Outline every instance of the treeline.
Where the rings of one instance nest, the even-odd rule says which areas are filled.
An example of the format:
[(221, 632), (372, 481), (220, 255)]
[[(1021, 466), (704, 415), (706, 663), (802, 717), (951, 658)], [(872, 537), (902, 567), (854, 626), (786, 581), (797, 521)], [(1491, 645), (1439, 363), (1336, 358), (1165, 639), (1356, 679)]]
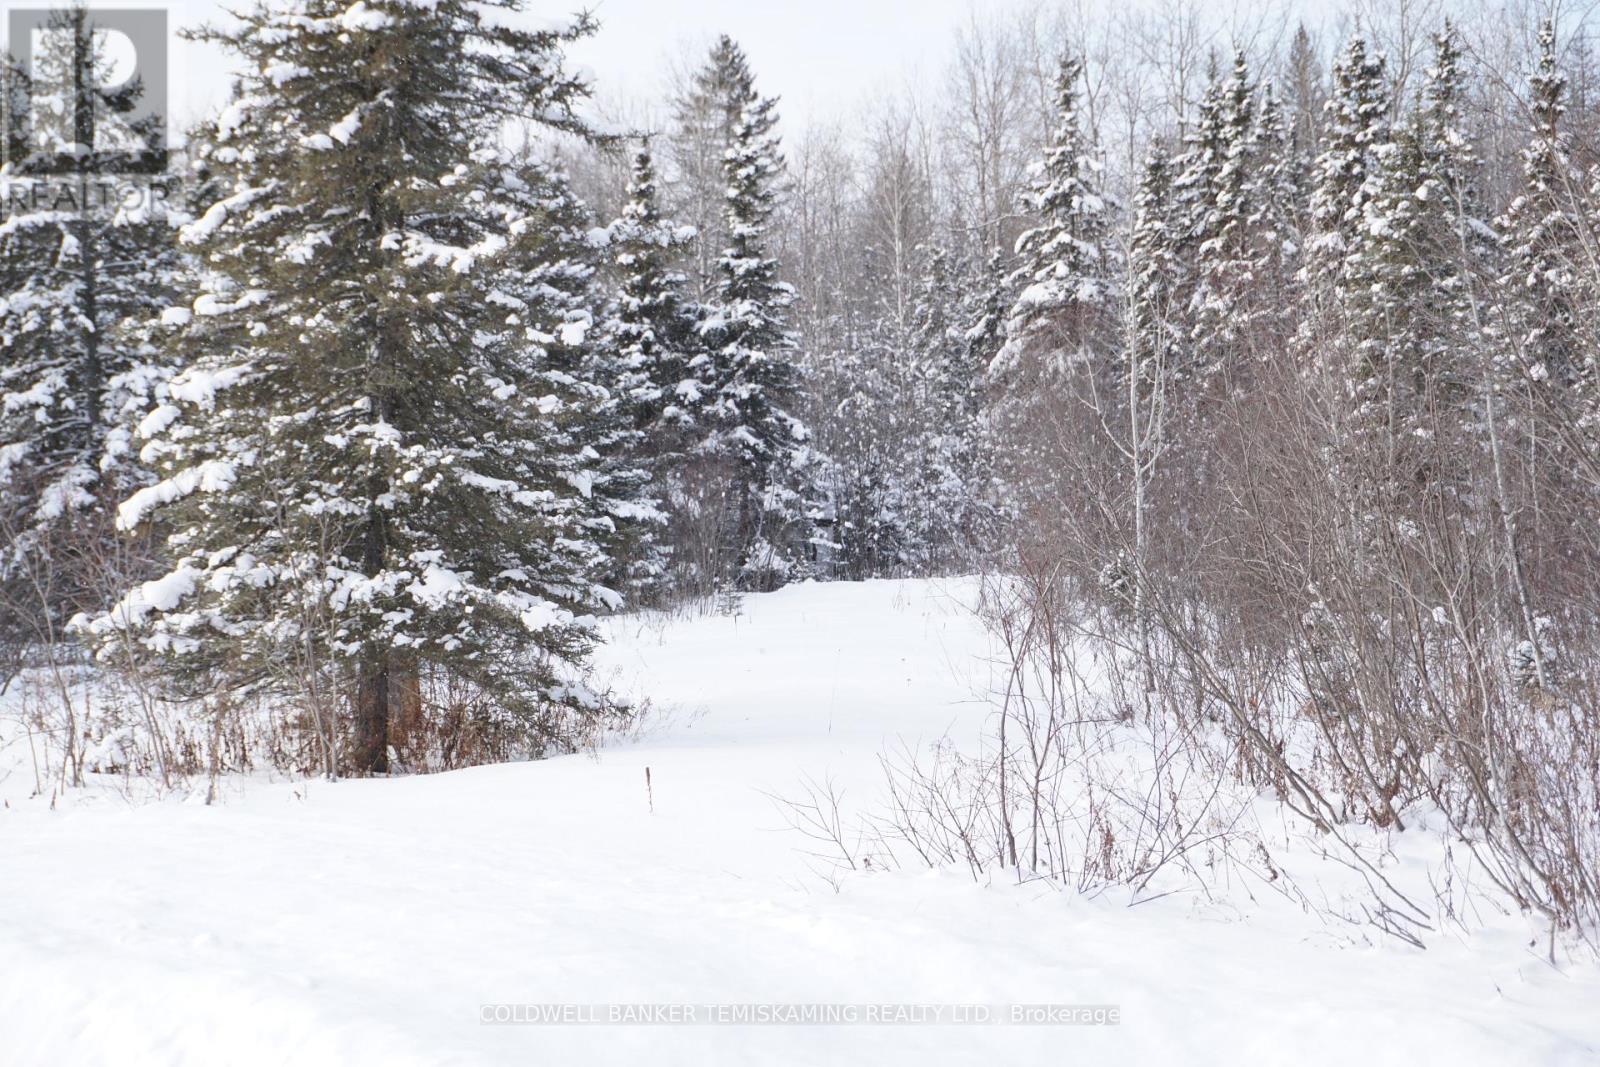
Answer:
[[(1045, 610), (1063, 588), (1087, 610), (1079, 625), (1140, 679), (1122, 713), (1177, 716), (1218, 772), (1272, 789), (1319, 827), (1361, 822), (1392, 829), (1439, 811), (1487, 880), (1560, 924), (1592, 924), (1600, 912), (1599, 540), (1600, 338), (1593, 333), (1600, 292), (1600, 170), (1587, 116), (1572, 118), (1557, 24), (1540, 24), (1516, 142), (1489, 156), (1481, 84), (1501, 75), (1465, 53), (1463, 32), (1446, 20), (1435, 25), (1425, 63), (1402, 92), (1383, 53), (1359, 31), (1342, 44), (1318, 93), (1284, 96), (1266, 63), (1240, 50), (1212, 67), (1192, 105), (1148, 145), (1127, 210), (1101, 184), (1100, 154), (1082, 114), (1082, 66), (1071, 56), (1059, 67), (1056, 122), (1029, 203), (1037, 224), (1021, 236), (1006, 338), (991, 366), (988, 427), (1014, 495), (1017, 562)], [(1383, 889), (1383, 923), (1398, 931), (1430, 922), (1425, 911)], [(1292, 74), (1315, 55), (1302, 33), (1284, 61)]]
[[(815, 572), (819, 457), (803, 417), (790, 285), (780, 280), (771, 227), (782, 175), (773, 99), (760, 96), (742, 53), (726, 40), (707, 58), (679, 130), (703, 139), (705, 179), (718, 189), (703, 234), (664, 213), (650, 138), (600, 127), (583, 110), (591, 86), (563, 67), (563, 49), (598, 28), (587, 15), (531, 32), (514, 28), (518, 0), (357, 3), (311, 1), (264, 7), (190, 36), (232, 51), (240, 69), (230, 102), (154, 175), (123, 174), (128, 157), (160, 158), (160, 130), (127, 122), (139, 85), (111, 89), (91, 12), (59, 12), (30, 71), (8, 64), (6, 219), (0, 230), (0, 531), (0, 627), (6, 676), (31, 665), (69, 676), (87, 653), (135, 684), (139, 698), (88, 723), (66, 710), (63, 768), (77, 779), (88, 752), (132, 719), (152, 736), (140, 749), (161, 772), (250, 757), (235, 731), (240, 706), (289, 707), (273, 758), (331, 773), (456, 764), (566, 745), (619, 708), (587, 686), (582, 668), (599, 613), (778, 585)], [(610, 221), (595, 216), (546, 152), (511, 148), (517, 124), (630, 161), (625, 202)], [(211, 737), (188, 712), (171, 719), (153, 712), (176, 701), (206, 709)]]
[[(1120, 692), (1120, 714), (1176, 720), (1204, 766), (1275, 791), (1319, 826), (1399, 828), (1441, 812), (1485, 879), (1559, 924), (1592, 924), (1600, 912), (1600, 647), (1597, 642), (1600, 349), (1600, 114), (1584, 13), (1409, 3), (1373, 6), (1315, 31), (1270, 16), (1219, 33), (1195, 7), (1136, 8), (1087, 22), (1047, 6), (969, 22), (936, 99), (914, 94), (873, 104), (850, 137), (821, 122), (791, 147), (782, 242), (800, 301), (795, 310), (840, 574), (857, 577), (990, 565), (1018, 576), (1038, 612), (1020, 655), (1101, 655), (1138, 684)], [(1428, 920), (1422, 904), (1395, 896), (1374, 867), (1382, 923), (1400, 933)], [(608, 195), (603, 167), (577, 167), (596, 200)], [(1063, 603), (1077, 604), (1073, 638), (1059, 634)]]
[[(641, 123), (602, 127), (561, 53), (595, 23), (515, 30), (516, 2), (301, 2), (196, 35), (234, 51), (243, 68), (231, 102), (133, 202), (68, 205), (51, 195), (98, 161), (14, 122), (0, 250), (0, 479), (4, 484), (3, 633), (11, 668), (100, 660), (140, 693), (130, 710), (64, 726), (71, 775), (122, 714), (141, 725), (159, 767), (247, 762), (239, 706), (285, 707), (272, 758), (333, 772), (448, 766), (562, 746), (617, 710), (581, 673), (598, 614), (637, 604), (678, 605), (800, 579), (949, 573), (994, 565), (1016, 575), (1142, 681), (1122, 712), (1182, 718), (1225, 773), (1274, 789), (1320, 825), (1401, 826), (1422, 807), (1443, 812), (1504, 889), (1565, 923), (1600, 911), (1600, 744), (1597, 739), (1600, 440), (1600, 138), (1581, 26), (1484, 14), (1457, 26), (1407, 5), (1339, 31), (1215, 34), (1182, 5), (1085, 24), (1033, 14), (964, 27), (937, 101), (913, 94), (875, 107), (851, 138), (822, 121), (781, 147), (777, 112), (736, 43), (720, 38)], [(96, 95), (98, 55), (86, 15), (66, 12), (34, 77), (7, 78), (11, 117), (60, 84), (125, 147), (150, 133), (118, 122), (129, 92)], [(153, 710), (176, 698), (209, 710), (170, 726)]]

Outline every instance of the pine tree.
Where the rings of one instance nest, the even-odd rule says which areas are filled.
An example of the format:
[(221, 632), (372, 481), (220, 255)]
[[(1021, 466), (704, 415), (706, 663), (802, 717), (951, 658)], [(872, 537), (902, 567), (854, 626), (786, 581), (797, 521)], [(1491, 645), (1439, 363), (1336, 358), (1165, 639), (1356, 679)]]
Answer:
[(918, 562), (934, 574), (977, 561), (977, 551), (995, 524), (981, 439), (983, 357), (975, 358), (972, 343), (954, 316), (961, 306), (948, 253), (938, 246), (926, 250), (923, 277), (915, 298), (911, 347), (922, 430), (916, 451), (915, 489), (910, 504), (915, 540), (924, 556)]
[(646, 596), (661, 596), (670, 560), (666, 557), (681, 521), (674, 523), (676, 513), (697, 506), (681, 484), (688, 452), (706, 424), (711, 356), (702, 349), (698, 330), (704, 311), (681, 292), (685, 279), (673, 262), (694, 240), (694, 230), (663, 218), (653, 156), (647, 142), (634, 155), (626, 205), (607, 233), (617, 282), (607, 319), (604, 345), (616, 357), (614, 395), (627, 437), (625, 450), (635, 469), (647, 472), (656, 499), (665, 509), (665, 544), (655, 535), (651, 514), (627, 525), (635, 535), (620, 555), (629, 571), (624, 584)]
[(1117, 266), (1110, 233), (1112, 208), (1097, 186), (1098, 162), (1080, 120), (1077, 89), (1083, 70), (1081, 60), (1067, 55), (1060, 63), (1055, 84), (1055, 123), (1040, 171), (1024, 204), (1039, 223), (1019, 236), (1015, 250), (1022, 261), (1012, 283), (1021, 287), (1006, 322), (1006, 341), (991, 370), (1016, 393), (1037, 388), (1040, 377), (1061, 373), (1071, 364), (1084, 361), (1106, 347), (1116, 298)]
[(232, 28), (197, 35), (235, 51), (247, 72), (200, 154), (226, 190), (181, 236), (206, 267), (187, 304), (164, 315), (190, 362), (140, 428), (163, 479), (121, 505), (123, 526), (152, 522), (168, 533), (171, 573), (131, 591), (93, 630), (108, 637), (130, 627), (146, 649), (167, 655), (171, 678), (197, 692), (225, 684), (271, 690), (310, 670), (337, 685), (353, 711), (352, 766), (375, 773), (389, 767), (390, 720), (405, 689), (433, 677), (477, 689), (490, 724), (512, 723), (532, 745), (555, 732), (558, 714), (590, 712), (595, 700), (571, 674), (594, 640), (586, 617), (619, 599), (596, 581), (605, 529), (585, 427), (602, 385), (582, 379), (594, 252), (558, 172), (522, 164), (497, 145), (504, 118), (515, 115), (583, 137), (593, 133), (574, 112), (586, 82), (562, 71), (561, 48), (594, 30), (590, 18), (527, 33), (507, 26), (516, 0), (346, 3), (341, 0), (304, 0), (283, 9), (258, 8)]
[[(24, 95), (56, 87), (54, 105), (72, 119), (73, 144), (28, 142), (20, 129), (13, 131), (12, 153), (0, 179), (7, 216), (0, 228), (0, 587), (0, 614), (17, 614), (2, 626), (26, 625), (39, 637), (54, 635), (73, 612), (94, 607), (101, 593), (93, 570), (111, 542), (108, 501), (138, 487), (147, 474), (129, 451), (126, 414), (167, 372), (165, 361), (136, 327), (169, 301), (180, 258), (173, 240), (175, 184), (165, 173), (117, 175), (93, 146), (108, 143), (159, 166), (164, 155), (155, 123), (125, 121), (142, 88), (136, 82), (107, 91), (107, 61), (96, 39), (92, 13), (77, 8), (54, 15), (29, 86), (17, 70), (7, 87)], [(49, 586), (50, 604), (40, 602), (38, 590)], [(41, 110), (52, 102), (34, 99)]]
[(673, 204), (680, 217), (687, 219), (700, 237), (690, 248), (692, 292), (701, 299), (710, 300), (719, 285), (718, 255), (728, 245), (729, 235), (726, 226), (724, 161), (747, 108), (757, 103), (758, 96), (746, 53), (730, 36), (722, 35), (714, 44), (704, 65), (692, 75), (688, 87), (674, 102), (674, 121), (670, 140), (671, 158), (675, 174)]
[(1444, 438), (1468, 425), (1476, 370), (1470, 352), (1484, 342), (1473, 306), (1475, 278), (1492, 267), (1497, 241), (1476, 214), (1477, 161), (1458, 113), (1464, 90), (1460, 51), (1449, 23), (1435, 39), (1435, 63), (1429, 68), (1420, 108), (1392, 137), (1379, 155), (1380, 172), (1364, 205), (1356, 253), (1346, 271), (1351, 281), (1345, 297), (1358, 356), (1353, 382), (1358, 419), (1390, 459), (1391, 492), (1404, 493), (1421, 486), (1438, 487), (1454, 480), (1443, 465), (1461, 461), (1461, 451)]
[(1570, 137), (1560, 126), (1565, 109), (1566, 81), (1558, 66), (1554, 22), (1546, 19), (1539, 29), (1539, 63), (1529, 81), (1533, 124), (1528, 145), (1522, 150), (1522, 189), (1497, 224), (1507, 238), (1509, 272), (1500, 280), (1512, 332), (1514, 361), (1520, 374), (1533, 383), (1549, 383), (1559, 390), (1568, 390), (1592, 372), (1584, 364), (1578, 333), (1579, 294), (1572, 265), (1583, 238), (1579, 213), (1582, 179), (1571, 159)]
[(1199, 221), (1190, 234), (1197, 243), (1198, 284), (1194, 298), (1194, 339), (1203, 377), (1219, 373), (1230, 363), (1243, 331), (1239, 304), (1252, 289), (1252, 237), (1250, 223), (1259, 159), (1255, 137), (1256, 93), (1243, 50), (1237, 50), (1229, 75), (1221, 84), (1208, 118), (1214, 131), (1202, 139), (1203, 160), (1216, 159), (1200, 168), (1208, 174), (1209, 187), (1196, 187)]
[(720, 259), (714, 314), (701, 331), (713, 350), (712, 450), (731, 459), (735, 469), (728, 541), (742, 588), (769, 589), (803, 573), (810, 536), (805, 487), (809, 432), (796, 413), (800, 385), (796, 334), (787, 327), (786, 312), (793, 299), (793, 288), (778, 279), (778, 263), (768, 254), (769, 232), (783, 166), (776, 135), (775, 99), (758, 97), (744, 108), (724, 161), (728, 244)]
[(1130, 243), (1130, 310), (1132, 317), (1132, 335), (1125, 349), (1126, 373), (1137, 377), (1136, 396), (1149, 397), (1157, 384), (1192, 367), (1183, 354), (1188, 344), (1176, 281), (1180, 278), (1180, 220), (1174, 218), (1172, 162), (1163, 143), (1155, 141), (1143, 163), (1135, 203), (1135, 218)]
[(1304, 233), (1309, 227), (1309, 219), (1304, 215), (1312, 182), (1313, 168), (1322, 134), (1327, 93), (1322, 69), (1310, 35), (1302, 23), (1297, 27), (1282, 74), (1282, 107), (1284, 129), (1285, 176), (1295, 195), (1295, 203), (1300, 212), (1294, 220), (1297, 229)]
[(1314, 163), (1309, 207), (1311, 234), (1306, 250), (1305, 273), (1315, 296), (1328, 287), (1351, 284), (1347, 271), (1368, 201), (1377, 192), (1378, 153), (1389, 141), (1390, 101), (1383, 58), (1369, 55), (1364, 38), (1353, 36), (1333, 70), (1333, 92), (1326, 105), (1326, 146)]

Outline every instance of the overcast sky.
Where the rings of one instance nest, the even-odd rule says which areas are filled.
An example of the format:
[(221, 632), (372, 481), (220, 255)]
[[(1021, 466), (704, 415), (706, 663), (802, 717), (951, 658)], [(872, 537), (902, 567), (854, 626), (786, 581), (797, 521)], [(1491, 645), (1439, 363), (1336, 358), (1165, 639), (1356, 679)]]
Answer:
[[(849, 115), (863, 100), (939, 70), (948, 54), (954, 29), (967, 18), (972, 0), (588, 0), (603, 25), (599, 34), (571, 51), (573, 63), (592, 71), (602, 101), (656, 96), (674, 56), (703, 51), (719, 33), (730, 33), (748, 52), (761, 90), (783, 97), (781, 112), (792, 130), (815, 117)], [(173, 40), (171, 107), (175, 132), (226, 100), (230, 59), (217, 51)], [(204, 21), (226, 21), (224, 5), (216, 0), (168, 0), (172, 31)], [(585, 5), (564, 0), (529, 0), (529, 13), (543, 18), (568, 13)], [(146, 6), (143, 0), (120, 0), (112, 6)], [(226, 5), (247, 7), (251, 0)]]

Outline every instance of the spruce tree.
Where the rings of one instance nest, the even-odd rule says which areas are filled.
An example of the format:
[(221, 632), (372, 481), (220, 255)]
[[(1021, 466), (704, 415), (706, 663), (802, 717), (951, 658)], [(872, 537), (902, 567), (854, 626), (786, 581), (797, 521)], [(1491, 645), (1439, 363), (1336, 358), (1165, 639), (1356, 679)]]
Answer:
[(727, 245), (719, 261), (714, 314), (701, 331), (712, 349), (711, 449), (733, 462), (734, 481), (728, 525), (729, 559), (737, 561), (737, 578), (741, 588), (769, 589), (804, 573), (810, 536), (806, 494), (809, 431), (796, 413), (800, 390), (797, 336), (787, 325), (786, 314), (794, 296), (792, 287), (778, 278), (778, 264), (769, 252), (770, 229), (783, 167), (776, 130), (775, 99), (758, 97), (744, 106), (724, 161)]
[(1302, 23), (1297, 27), (1281, 76), (1286, 180), (1294, 191), (1298, 212), (1294, 221), (1297, 229), (1305, 233), (1310, 222), (1303, 214), (1307, 206), (1314, 162), (1318, 153), (1324, 121), (1327, 90), (1321, 64), (1308, 31)]
[(1250, 212), (1247, 222), (1252, 236), (1250, 257), (1257, 280), (1277, 298), (1286, 292), (1300, 257), (1302, 236), (1299, 226), (1303, 214), (1302, 189), (1297, 176), (1298, 166), (1287, 116), (1272, 82), (1261, 86), (1259, 107), (1251, 134), (1251, 155), (1253, 162), (1246, 195)]
[(1012, 305), (1012, 273), (1008, 268), (1006, 259), (998, 249), (986, 254), (976, 250), (964, 258), (961, 282), (960, 317), (969, 361), (986, 374), (996, 373), (995, 362), (1006, 342), (1007, 315)]
[(980, 435), (981, 428), (983, 363), (955, 317), (960, 307), (955, 274), (943, 247), (927, 249), (922, 280), (915, 297), (911, 345), (922, 430), (916, 449), (915, 489), (910, 504), (916, 540), (926, 569), (936, 574), (977, 560), (977, 549), (993, 531), (994, 519)]
[(1099, 165), (1079, 114), (1078, 91), (1083, 69), (1080, 59), (1068, 55), (1061, 60), (1055, 83), (1055, 124), (1039, 171), (1024, 206), (1039, 221), (1018, 238), (1016, 250), (1021, 262), (1012, 283), (1020, 289), (1006, 322), (1006, 341), (992, 369), (1014, 393), (1031, 391), (1041, 380), (1088, 359), (1107, 346), (1116, 297), (1117, 264), (1110, 234), (1112, 209), (1097, 183)]
[(1172, 188), (1173, 218), (1177, 225), (1177, 235), (1188, 257), (1197, 258), (1201, 246), (1215, 234), (1215, 191), (1227, 154), (1225, 123), (1227, 119), (1224, 82), (1214, 53), (1209, 57), (1206, 80), (1192, 115), (1185, 114), (1182, 134), (1183, 152), (1172, 161)]
[(193, 692), (225, 685), (271, 690), (310, 670), (335, 683), (353, 715), (350, 766), (376, 773), (389, 767), (390, 723), (403, 690), (434, 677), (476, 690), (490, 723), (513, 723), (534, 746), (554, 731), (560, 714), (591, 711), (595, 699), (571, 674), (594, 641), (587, 617), (619, 600), (596, 580), (605, 528), (585, 425), (604, 385), (582, 379), (594, 252), (558, 172), (522, 164), (497, 145), (508, 115), (585, 137), (594, 134), (575, 112), (587, 83), (562, 69), (561, 48), (595, 28), (588, 17), (532, 32), (511, 28), (517, 0), (381, 0), (352, 7), (339, 0), (304, 0), (242, 16), (237, 28), (196, 34), (237, 53), (246, 72), (200, 153), (226, 189), (182, 235), (205, 267), (184, 304), (164, 316), (189, 364), (143, 423), (144, 453), (163, 477), (122, 504), (120, 522), (164, 529), (174, 566), (166, 576), (131, 591), (95, 632), (132, 628), (145, 648), (167, 655), (170, 676)]
[(1540, 58), (1529, 82), (1531, 121), (1530, 140), (1522, 152), (1522, 187), (1498, 224), (1508, 244), (1508, 271), (1500, 283), (1512, 336), (1513, 364), (1537, 388), (1552, 388), (1564, 393), (1589, 375), (1578, 336), (1579, 297), (1573, 264), (1582, 246), (1581, 177), (1571, 158), (1571, 137), (1562, 128), (1567, 82), (1558, 66), (1554, 21), (1546, 19), (1539, 29)]
[[(838, 544), (837, 575), (852, 580), (925, 572), (928, 548), (918, 513), (927, 502), (919, 496), (920, 452), (917, 366), (905, 333), (880, 305), (856, 334), (855, 342), (832, 356), (845, 387), (832, 414), (827, 449), (830, 496), (835, 520), (833, 541)], [(865, 264), (869, 275), (877, 274), (870, 256)]]
[(1182, 151), (1170, 160), (1169, 223), (1175, 254), (1169, 279), (1173, 296), (1174, 324), (1183, 335), (1182, 351), (1173, 350), (1186, 364), (1174, 369), (1181, 376), (1199, 381), (1204, 375), (1197, 340), (1203, 332), (1201, 322), (1208, 297), (1207, 252), (1214, 250), (1218, 224), (1215, 193), (1227, 153), (1224, 128), (1225, 114), (1223, 81), (1214, 54), (1209, 57), (1205, 84), (1192, 114), (1183, 116)]
[(669, 142), (674, 173), (672, 205), (695, 229), (700, 239), (686, 250), (691, 267), (691, 291), (700, 299), (709, 300), (719, 286), (718, 257), (727, 244), (724, 161), (746, 109), (757, 102), (756, 84), (745, 52), (731, 37), (722, 34), (714, 44), (704, 65), (693, 73), (683, 93), (674, 101), (673, 126)]
[[(29, 82), (20, 70), (9, 71), (8, 90), (21, 96), (5, 114), (14, 121), (27, 113), (24, 102), (70, 116), (72, 143), (45, 143), (19, 126), (8, 131), (11, 151), (0, 181), (7, 216), (0, 226), (0, 601), (1, 629), (28, 629), (32, 639), (53, 637), (73, 612), (95, 607), (112, 530), (106, 518), (116, 497), (138, 488), (148, 474), (129, 450), (127, 414), (167, 372), (167, 362), (138, 327), (169, 301), (180, 259), (174, 240), (176, 185), (163, 170), (162, 132), (155, 121), (129, 122), (126, 118), (143, 89), (137, 81), (106, 90), (109, 70), (89, 11), (79, 7), (53, 16)], [(130, 159), (152, 173), (118, 174), (96, 144), (118, 148), (119, 167)]]
[(1330, 285), (1338, 286), (1353, 282), (1347, 273), (1367, 203), (1377, 191), (1378, 154), (1390, 140), (1389, 117), (1391, 105), (1383, 58), (1369, 54), (1366, 41), (1358, 35), (1351, 39), (1333, 70), (1333, 91), (1325, 107), (1325, 147), (1314, 163), (1309, 208), (1311, 234), (1307, 243), (1304, 270), (1316, 296)]
[(1491, 269), (1498, 242), (1476, 214), (1477, 161), (1458, 112), (1464, 91), (1460, 49), (1448, 24), (1435, 38), (1435, 61), (1428, 71), (1420, 107), (1394, 134), (1379, 156), (1380, 171), (1365, 202), (1345, 296), (1357, 358), (1352, 381), (1359, 427), (1379, 439), (1394, 494), (1453, 483), (1457, 478), (1443, 465), (1459, 463), (1463, 455), (1447, 437), (1467, 427), (1476, 373), (1473, 351), (1484, 343), (1471, 291), (1479, 274)]
[(659, 580), (664, 566), (658, 536), (663, 517), (649, 488), (651, 473), (642, 448), (645, 432), (636, 424), (637, 404), (649, 390), (642, 389), (632, 355), (610, 342), (604, 313), (611, 299), (596, 263), (595, 247), (608, 243), (610, 234), (595, 227), (590, 210), (571, 192), (564, 172), (541, 160), (518, 160), (519, 178), (533, 194), (547, 238), (540, 252), (549, 258), (530, 260), (517, 284), (543, 284), (529, 303), (546, 305), (562, 324), (554, 343), (544, 343), (545, 371), (574, 395), (567, 448), (578, 450), (588, 468), (576, 484), (588, 514), (582, 523), (607, 561), (599, 575), (604, 585), (627, 600), (637, 600)]
[(1177, 233), (1182, 222), (1174, 217), (1172, 161), (1160, 140), (1153, 144), (1143, 164), (1135, 201), (1135, 215), (1129, 250), (1130, 266), (1129, 299), (1133, 330), (1125, 346), (1125, 373), (1135, 377), (1134, 396), (1149, 398), (1158, 384), (1191, 368), (1184, 356), (1186, 340), (1176, 281), (1179, 277), (1180, 239)]
[(708, 370), (709, 358), (697, 350), (698, 306), (683, 295), (684, 275), (673, 265), (677, 255), (695, 239), (694, 229), (663, 218), (653, 153), (646, 144), (634, 154), (626, 203), (619, 219), (610, 227), (609, 246), (618, 279), (616, 299), (608, 319), (611, 339), (621, 353), (625, 377), (621, 385), (631, 423), (650, 440), (643, 446), (653, 454), (670, 454), (676, 446), (670, 432), (694, 426), (701, 419), (700, 401), (709, 388), (702, 377)]
[(1231, 333), (1245, 345), (1253, 362), (1283, 350), (1292, 334), (1300, 292), (1298, 280), (1303, 238), (1299, 227), (1305, 208), (1296, 176), (1297, 161), (1294, 156), (1286, 115), (1272, 83), (1261, 84), (1257, 93), (1258, 102), (1243, 154), (1248, 161), (1243, 194), (1245, 209), (1237, 259), (1231, 268), (1236, 322)]
[(665, 509), (666, 529), (657, 536), (651, 506), (642, 501), (620, 561), (628, 568), (623, 584), (649, 598), (663, 595), (674, 531), (682, 529), (681, 510), (698, 506), (681, 484), (689, 451), (706, 425), (711, 356), (702, 349), (698, 329), (704, 312), (683, 294), (684, 276), (673, 263), (694, 240), (694, 230), (663, 218), (653, 155), (647, 142), (634, 154), (626, 205), (608, 231), (608, 245), (617, 281), (607, 316), (604, 345), (615, 356), (614, 398), (633, 469), (647, 472), (655, 502)]
[(1250, 223), (1259, 160), (1255, 138), (1256, 91), (1243, 50), (1237, 50), (1228, 77), (1221, 83), (1210, 112), (1213, 133), (1203, 138), (1204, 159), (1215, 153), (1215, 162), (1205, 168), (1210, 186), (1195, 188), (1200, 207), (1198, 224), (1191, 232), (1191, 239), (1197, 241), (1198, 286), (1193, 298), (1195, 319), (1194, 338), (1203, 377), (1222, 372), (1231, 359), (1242, 332), (1238, 306), (1252, 290), (1252, 239)]

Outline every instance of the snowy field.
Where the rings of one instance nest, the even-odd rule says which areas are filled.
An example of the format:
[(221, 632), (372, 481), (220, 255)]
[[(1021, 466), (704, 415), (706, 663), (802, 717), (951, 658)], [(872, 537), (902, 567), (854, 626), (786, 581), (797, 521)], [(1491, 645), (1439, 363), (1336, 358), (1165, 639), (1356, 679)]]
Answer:
[[(948, 737), (965, 746), (982, 736), (993, 665), (965, 583), (881, 582), (798, 587), (746, 600), (738, 616), (616, 624), (601, 670), (656, 704), (649, 728), (596, 754), (396, 780), (231, 783), (219, 806), (172, 799), (135, 805), (112, 783), (84, 789), (56, 805), (27, 798), (32, 775), (0, 766), (0, 1061), (7, 1067), (116, 1064), (974, 1064), (1592, 1064), (1600, 1061), (1600, 967), (1568, 958), (1552, 968), (1531, 922), (1482, 906), (1474, 930), (1440, 929), (1425, 952), (1242, 886), (1210, 900), (1175, 895), (1129, 907), (1125, 893), (1084, 897), (1040, 884), (977, 883), (964, 871), (847, 874), (830, 885), (769, 794), (798, 795), (805, 780), (833, 780), (851, 805), (871, 808), (882, 751)], [(565, 1003), (1115, 1004), (1116, 1026), (887, 1025), (687, 1026), (483, 1025), (484, 1006)], [(1338, 898), (1350, 874), (1288, 838), (1283, 846), (1301, 886)], [(1425, 878), (1437, 841), (1392, 841), (1397, 877)]]

